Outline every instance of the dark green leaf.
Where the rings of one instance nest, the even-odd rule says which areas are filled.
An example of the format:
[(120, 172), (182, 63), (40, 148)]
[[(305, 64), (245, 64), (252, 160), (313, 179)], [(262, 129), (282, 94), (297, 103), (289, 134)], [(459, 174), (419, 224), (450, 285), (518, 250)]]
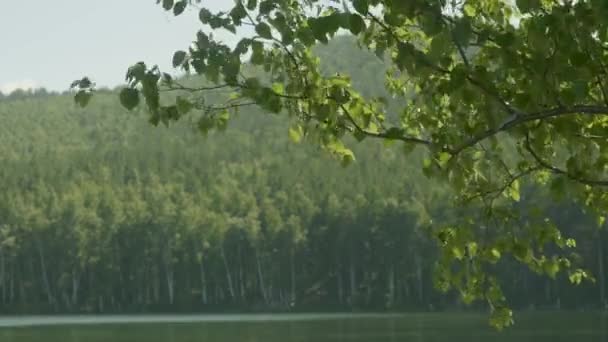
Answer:
[(173, 0), (163, 0), (162, 5), (165, 10), (171, 10), (173, 8), (174, 2)]
[(120, 93), (119, 96), (120, 101), (121, 105), (127, 109), (127, 110), (131, 110), (138, 106), (139, 102), (140, 102), (139, 95), (139, 91), (135, 89), (131, 88), (123, 88)]
[(175, 52), (173, 57), (172, 60), (172, 64), (174, 68), (176, 68), (184, 63), (185, 60), (187, 56), (187, 54), (185, 51), (181, 51), (181, 50)]
[(204, 8), (202, 8), (199, 12), (199, 17), (200, 21), (204, 24), (209, 24), (213, 17), (213, 15), (208, 9)]
[(455, 26), (453, 30), (454, 38), (457, 42), (457, 43), (463, 47), (467, 47), (469, 45), (469, 41), (472, 35), (472, 31), (471, 24), (467, 17), (462, 18)]
[(179, 113), (182, 115), (186, 114), (191, 111), (194, 106), (191, 102), (184, 98), (180, 96), (176, 96), (176, 107)]
[(255, 65), (260, 65), (264, 63), (265, 59), (264, 48), (263, 43), (262, 43), (258, 41), (255, 41), (251, 44), (252, 48), (251, 63)]
[(248, 0), (246, 5), (248, 10), (254, 10), (257, 6), (257, 0)]
[(357, 35), (362, 32), (365, 28), (365, 22), (361, 16), (356, 14), (350, 14), (349, 17), (349, 24), (350, 24), (349, 28), (352, 34)]
[(353, 0), (353, 5), (356, 11), (359, 13), (363, 15), (367, 15), (369, 10), (369, 5), (368, 0)]
[(92, 86), (92, 82), (91, 81), (88, 77), (85, 77), (79, 80), (75, 80), (71, 85), (70, 88), (73, 89), (75, 88), (84, 89), (88, 88)]
[(389, 139), (397, 139), (403, 137), (404, 134), (404, 130), (401, 128), (396, 127), (392, 127), (386, 131), (385, 136)]
[(81, 107), (86, 107), (90, 101), (92, 97), (92, 93), (84, 90), (79, 90), (76, 94), (74, 98), (75, 102)]
[(232, 19), (236, 24), (240, 24), (241, 20), (247, 16), (247, 11), (243, 5), (243, 4), (239, 2), (230, 12), (230, 15)]
[(261, 2), (259, 6), (259, 10), (260, 14), (265, 15), (269, 14), (275, 7), (275, 4), (276, 0), (265, 0)]
[(258, 35), (263, 38), (268, 39), (272, 39), (272, 34), (271, 29), (269, 25), (265, 23), (260, 23), (256, 25), (255, 30)]
[(538, 9), (542, 6), (540, 0), (516, 0), (516, 2), (517, 6), (522, 13), (525, 13), (530, 12)]
[(133, 81), (141, 81), (145, 76), (146, 70), (146, 66), (143, 62), (139, 62), (129, 68), (126, 75), (126, 81), (130, 82)]
[(183, 13), (186, 8), (188, 3), (187, 0), (184, 0), (177, 2), (173, 8), (173, 12), (175, 16), (178, 16)]

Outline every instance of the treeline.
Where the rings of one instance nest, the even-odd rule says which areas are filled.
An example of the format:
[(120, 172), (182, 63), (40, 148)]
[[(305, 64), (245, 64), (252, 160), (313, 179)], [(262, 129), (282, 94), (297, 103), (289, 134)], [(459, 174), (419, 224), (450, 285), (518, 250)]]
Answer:
[[(422, 156), (403, 158), (399, 146), (389, 147), (368, 141), (355, 147), (358, 162), (346, 168), (313, 146), (288, 142), (288, 122), (282, 117), (262, 115), (253, 110), (239, 115), (227, 131), (202, 138), (186, 121), (168, 129), (149, 127), (143, 113), (127, 113), (120, 108), (113, 93), (100, 94), (84, 112), (73, 104), (70, 95), (30, 96), (0, 101), (0, 313), (200, 311), (254, 310), (419, 310), (463, 308), (456, 294), (442, 295), (433, 288), (433, 269), (437, 251), (431, 229), (470, 214), (475, 208), (456, 210), (448, 189), (425, 177), (421, 171)], [(581, 207), (566, 200), (556, 204), (539, 189), (530, 189), (522, 194), (522, 216), (528, 203), (545, 203), (544, 212), (556, 220), (565, 233), (578, 239), (578, 251), (598, 282), (574, 288), (564, 279), (552, 281), (505, 259), (497, 269), (511, 303), (518, 307), (599, 308), (606, 302), (604, 266), (607, 237), (583, 212)], [(373, 83), (382, 80), (382, 65), (369, 57), (358, 57), (338, 42), (328, 48), (338, 67), (364, 70), (360, 77)], [(362, 87), (371, 86), (359, 80)]]

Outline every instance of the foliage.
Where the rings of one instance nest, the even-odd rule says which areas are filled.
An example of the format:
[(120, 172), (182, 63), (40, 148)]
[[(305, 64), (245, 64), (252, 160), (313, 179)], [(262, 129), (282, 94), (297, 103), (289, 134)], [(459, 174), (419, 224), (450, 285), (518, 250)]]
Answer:
[[(445, 240), (455, 258), (466, 259), (463, 253), (483, 253), (483, 248), (442, 227), (457, 227), (464, 217), (474, 217), (479, 224), (492, 224), (479, 213), (479, 205), (454, 210), (450, 190), (422, 174), (423, 151), (415, 151), (409, 159), (402, 158), (398, 146), (385, 147), (377, 142), (353, 145), (359, 161), (346, 169), (330, 161), (308, 144), (288, 144), (289, 122), (282, 116), (266, 116), (254, 107), (232, 119), (230, 130), (201, 139), (195, 129), (196, 122), (183, 121), (165, 130), (147, 126), (141, 110), (122, 110), (114, 98), (120, 91), (99, 93), (85, 110), (71, 104), (70, 96), (58, 95), (17, 97), (0, 103), (0, 119), (6, 124), (0, 127), (3, 191), (0, 197), (0, 300), (4, 312), (44, 313), (59, 312), (223, 311), (233, 310), (437, 310), (461, 308), (469, 293), (442, 295), (433, 290), (435, 284), (442, 288), (442, 271), (434, 264), (441, 259), (429, 231)], [(554, 281), (539, 276), (555, 267), (527, 271), (498, 249), (489, 251), (494, 259), (492, 271), (511, 304), (518, 308), (562, 306), (566, 308), (597, 307), (604, 299), (596, 288), (584, 283), (577, 290), (563, 291), (568, 278), (557, 273)], [(575, 238), (585, 264), (596, 272), (607, 259), (598, 243), (607, 239), (596, 235), (596, 223), (570, 200), (553, 203), (545, 190), (522, 185), (519, 213), (523, 221), (534, 216), (527, 209), (533, 202), (546, 206), (541, 210), (557, 223), (564, 235)], [(347, 51), (352, 42), (335, 40), (324, 54), (334, 55)], [(373, 80), (374, 69), (382, 65), (370, 59), (364, 79)], [(557, 250), (547, 245), (544, 254), (557, 256)], [(546, 227), (547, 239), (556, 232)]]
[[(477, 300), (488, 302), (494, 313), (493, 323), (500, 327), (509, 324), (511, 316), (496, 278), (485, 270), (507, 253), (533, 270), (544, 269), (550, 276), (565, 270), (576, 282), (587, 273), (572, 268), (563, 236), (543, 215), (522, 222), (515, 209), (521, 201), (522, 182), (529, 181), (549, 188), (554, 196), (569, 196), (600, 216), (608, 209), (607, 174), (608, 141), (606, 133), (608, 106), (606, 91), (607, 21), (608, 8), (604, 1), (510, 1), (490, 0), (434, 1), (348, 0), (344, 1), (290, 0), (237, 1), (231, 10), (217, 13), (201, 8), (199, 19), (209, 30), (198, 32), (192, 46), (173, 55), (173, 66), (205, 77), (210, 82), (190, 87), (175, 81), (171, 76), (141, 62), (131, 67), (127, 73), (128, 91), (123, 92), (120, 100), (130, 108), (137, 104), (136, 95), (141, 94), (154, 124), (175, 122), (197, 108), (204, 113), (198, 118), (201, 131), (224, 127), (232, 111), (254, 104), (269, 113), (288, 113), (292, 119), (291, 138), (315, 142), (348, 164), (355, 160), (348, 136), (361, 140), (373, 138), (402, 143), (409, 154), (416, 145), (427, 149), (427, 159), (422, 168), (427, 176), (447, 181), (463, 201), (480, 201), (495, 224), (485, 232), (472, 219), (440, 229), (441, 276), (447, 287), (456, 287), (468, 301)], [(325, 44), (338, 34), (355, 36), (363, 48), (371, 50), (386, 63), (385, 94), (401, 100), (391, 107), (383, 97), (367, 95), (353, 85), (350, 74), (324, 72), (314, 49), (317, 44)], [(241, 35), (233, 47), (215, 40), (209, 31), (224, 30)], [(89, 79), (74, 83), (78, 103), (86, 104), (92, 89)], [(203, 96), (219, 89), (232, 92), (223, 103), (201, 101)], [(163, 7), (179, 16), (189, 5), (189, 1), (162, 1)], [(546, 242), (566, 250), (554, 260), (542, 251)], [(191, 96), (160, 98), (164, 90), (182, 90)], [(452, 274), (454, 267), (462, 270)]]

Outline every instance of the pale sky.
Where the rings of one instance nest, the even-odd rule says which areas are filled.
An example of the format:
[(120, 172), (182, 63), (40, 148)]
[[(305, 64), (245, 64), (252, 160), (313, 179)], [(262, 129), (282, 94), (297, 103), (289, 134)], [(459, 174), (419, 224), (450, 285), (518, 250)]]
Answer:
[[(203, 27), (198, 20), (197, 8), (192, 8), (177, 18), (172, 13), (164, 11), (154, 0), (0, 0), (0, 91), (7, 93), (16, 88), (44, 87), (51, 90), (66, 91), (72, 81), (88, 75), (100, 86), (115, 86), (123, 82), (126, 69), (132, 64), (142, 60), (151, 65), (158, 64), (163, 71), (171, 71), (171, 58), (175, 50), (186, 49), (193, 40), (197, 31)], [(203, 0), (205, 7), (217, 9), (231, 5), (233, 0)], [(235, 39), (228, 32), (223, 39)]]

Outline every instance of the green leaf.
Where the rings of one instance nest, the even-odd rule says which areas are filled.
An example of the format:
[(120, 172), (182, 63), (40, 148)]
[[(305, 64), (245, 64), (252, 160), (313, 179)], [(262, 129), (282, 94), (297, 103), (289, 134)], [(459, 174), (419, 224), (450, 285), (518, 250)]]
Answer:
[(168, 127), (170, 122), (171, 121), (175, 121), (179, 119), (180, 115), (175, 105), (171, 106), (164, 106), (160, 108), (159, 113), (160, 120), (164, 125)]
[(464, 251), (459, 247), (453, 247), (452, 250), (452, 255), (458, 260), (462, 260), (464, 257)]
[(519, 180), (515, 179), (511, 184), (509, 191), (510, 196), (514, 201), (519, 202), (520, 200), (520, 189)]
[(490, 321), (490, 325), (499, 330), (501, 330), (513, 324), (514, 323), (513, 318), (513, 311), (505, 307), (500, 307), (498, 308), (494, 308), (491, 313)]
[(177, 67), (182, 65), (184, 62), (187, 56), (187, 54), (185, 51), (179, 50), (174, 53), (172, 60), (172, 64), (174, 68), (178, 68)]
[(200, 118), (197, 123), (198, 128), (201, 133), (206, 134), (212, 129), (215, 127), (215, 121), (210, 117), (206, 115)]
[(213, 15), (208, 9), (204, 8), (202, 8), (199, 12), (199, 20), (204, 24), (209, 24), (213, 17)]
[(438, 155), (437, 159), (441, 167), (445, 166), (447, 163), (452, 157), (453, 156), (449, 153), (445, 152), (440, 152)]
[(173, 8), (174, 2), (173, 0), (163, 0), (162, 5), (165, 10), (171, 10)]
[(263, 0), (259, 5), (259, 10), (260, 14), (265, 15), (269, 14), (275, 7), (275, 4), (276, 0)]
[(471, 24), (468, 18), (465, 17), (457, 22), (453, 30), (454, 38), (462, 47), (468, 47), (470, 39), (472, 35), (472, 31)]
[(466, 2), (463, 9), (466, 16), (473, 17), (475, 16), (477, 11), (475, 7), (471, 4)]
[(236, 54), (241, 55), (246, 54), (248, 51), (252, 43), (252, 40), (247, 38), (243, 38), (245, 39), (240, 40), (235, 47), (233, 52)]
[(515, 242), (513, 246), (513, 256), (514, 256), (519, 260), (523, 262), (526, 262), (530, 256), (530, 252), (529, 247), (522, 243), (518, 242)]
[(184, 0), (177, 2), (173, 8), (173, 12), (175, 16), (178, 16), (184, 12), (187, 6), (188, 2), (187, 0)]
[(550, 262), (546, 262), (543, 267), (545, 272), (550, 278), (555, 279), (556, 276), (560, 269), (559, 263), (558, 263), (554, 261), (548, 261)]
[(362, 32), (365, 28), (365, 22), (361, 16), (357, 14), (350, 14), (349, 17), (349, 28), (350, 32), (354, 35), (357, 35)]
[(73, 89), (75, 88), (84, 89), (91, 87), (93, 83), (92, 82), (88, 77), (85, 77), (79, 80), (75, 80), (71, 85), (70, 88)]
[(567, 247), (572, 248), (576, 248), (576, 240), (571, 238), (568, 238), (565, 243)]
[(540, 0), (516, 0), (516, 2), (517, 6), (520, 11), (520, 12), (525, 13), (533, 11), (540, 8), (541, 4)]
[(579, 269), (572, 271), (569, 275), (569, 281), (574, 284), (577, 285), (581, 284), (582, 281), (590, 278), (588, 274), (583, 270)]
[(353, 5), (356, 11), (359, 13), (363, 15), (367, 15), (369, 10), (369, 5), (368, 0), (353, 0)]
[(304, 134), (302, 127), (298, 125), (297, 125), (289, 128), (289, 139), (296, 143), (302, 142), (301, 141)]
[(475, 242), (470, 242), (468, 243), (467, 244), (467, 252), (470, 258), (475, 258), (477, 255), (478, 248), (478, 244)]
[(86, 107), (90, 101), (92, 97), (92, 93), (88, 91), (83, 90), (79, 90), (74, 97), (75, 102), (81, 107)]
[(122, 89), (119, 95), (120, 102), (122, 106), (126, 108), (127, 110), (131, 110), (138, 106), (138, 105), (140, 101), (139, 95), (139, 91), (135, 89), (127, 87)]
[(392, 127), (385, 132), (385, 136), (389, 139), (398, 139), (404, 136), (405, 130), (401, 128), (396, 127)]
[(351, 164), (355, 161), (355, 157), (353, 152), (349, 150), (345, 150), (342, 154), (341, 166), (346, 167)]
[(246, 6), (248, 10), (254, 10), (257, 6), (257, 0), (248, 0)]
[(240, 2), (230, 11), (230, 15), (232, 19), (235, 23), (240, 24), (242, 19), (246, 17), (247, 15), (247, 11), (241, 2)]
[(271, 88), (273, 92), (277, 94), (282, 95), (285, 93), (284, 84), (279, 82), (274, 82), (276, 83), (273, 83)]
[(131, 82), (135, 81), (136, 82), (142, 81), (145, 77), (146, 71), (146, 66), (143, 62), (139, 62), (129, 68), (125, 77), (126, 81)]
[(421, 21), (423, 31), (425, 32), (427, 36), (432, 37), (442, 32), (443, 27), (444, 27), (443, 23), (441, 19), (434, 16), (423, 16), (423, 18), (421, 18), (422, 23)]
[(311, 28), (313, 36), (315, 39), (325, 44), (326, 43), (328, 42), (327, 35), (327, 29), (319, 19), (315, 18), (309, 18), (308, 20), (310, 28)]
[(515, 37), (514, 33), (509, 31), (505, 33), (497, 35), (495, 39), (496, 43), (500, 46), (504, 48), (505, 48), (509, 47), (515, 43), (515, 41), (516, 37)]
[(271, 29), (269, 25), (265, 23), (260, 23), (256, 25), (255, 30), (258, 35), (263, 38), (268, 39), (272, 39), (272, 34)]
[(186, 114), (191, 111), (194, 106), (191, 102), (184, 98), (180, 96), (176, 96), (176, 107), (179, 113), (182, 115)]
[(495, 263), (499, 261), (501, 257), (501, 252), (496, 248), (491, 248), (489, 252), (489, 260), (491, 263)]
[(264, 48), (263, 43), (262, 43), (258, 41), (255, 41), (251, 43), (252, 49), (251, 59), (251, 63), (255, 65), (260, 65), (264, 63), (265, 61)]
[(313, 31), (308, 27), (301, 27), (296, 33), (297, 38), (306, 46), (309, 47), (315, 44), (315, 37)]

